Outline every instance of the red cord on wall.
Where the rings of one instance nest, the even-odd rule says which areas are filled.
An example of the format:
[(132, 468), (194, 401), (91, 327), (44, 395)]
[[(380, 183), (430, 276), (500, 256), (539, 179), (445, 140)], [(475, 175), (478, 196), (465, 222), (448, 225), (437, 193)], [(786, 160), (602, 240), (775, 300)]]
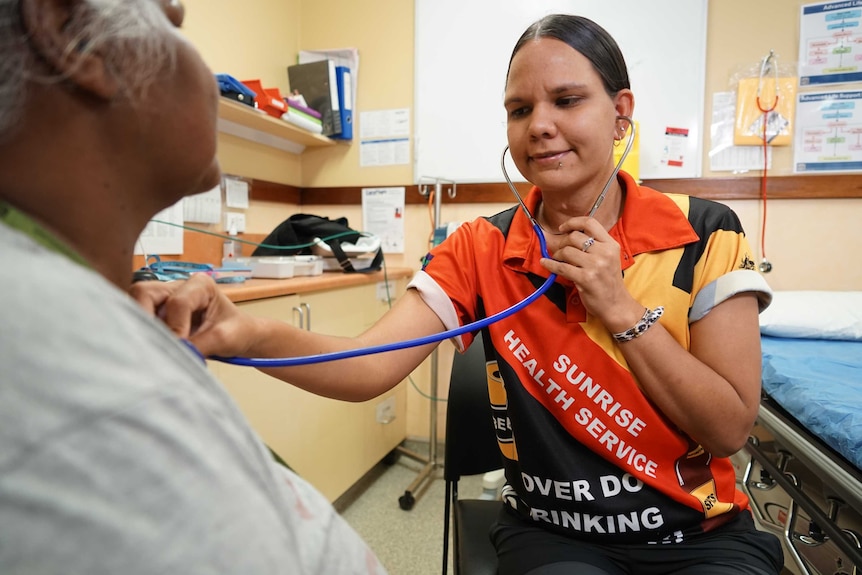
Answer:
[[(768, 157), (766, 129), (767, 129), (767, 115), (770, 110), (763, 110), (760, 106), (760, 101), (758, 97), (758, 107), (763, 113), (763, 132), (762, 136), (763, 144), (763, 168), (761, 178), (762, 220), (760, 234), (761, 235), (760, 242), (762, 262), (760, 266), (760, 271), (766, 273), (771, 271), (771, 265), (768, 260), (766, 254), (765, 242), (767, 215), (767, 185)], [(775, 101), (777, 105), (777, 95)]]
[(766, 256), (765, 242), (766, 228), (767, 204), (768, 154), (767, 148), (769, 139), (767, 135), (768, 115), (776, 109), (779, 101), (779, 87), (777, 73), (777, 63), (771, 62), (775, 69), (775, 95), (771, 106), (764, 108), (761, 102), (760, 94), (765, 73), (768, 69), (770, 61), (774, 59), (774, 54), (771, 50), (769, 55), (764, 59), (761, 65), (761, 70), (756, 99), (757, 107), (763, 115), (762, 141), (763, 161), (763, 167), (761, 179), (762, 220), (761, 227), (761, 253), (762, 261), (759, 268), (762, 273), (769, 273), (773, 268)]

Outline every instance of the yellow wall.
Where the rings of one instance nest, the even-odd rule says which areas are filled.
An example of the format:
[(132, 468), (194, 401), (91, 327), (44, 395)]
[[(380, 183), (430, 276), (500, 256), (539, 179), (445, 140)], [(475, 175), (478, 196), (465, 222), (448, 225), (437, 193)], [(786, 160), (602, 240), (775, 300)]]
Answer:
[(295, 59), (299, 44), (300, 0), (244, 0), (240, 2), (233, 0), (183, 0), (186, 10), (183, 32), (198, 49), (214, 73), (228, 73), (240, 80), (262, 79), (265, 86), (279, 87), (285, 93), (288, 87), (286, 65)]
[[(862, 250), (862, 237), (858, 223), (862, 217), (862, 199), (792, 200), (769, 200), (766, 206), (766, 255), (775, 268), (765, 276), (773, 288), (782, 290), (803, 289), (862, 290), (862, 268), (847, 261), (849, 254), (855, 254)], [(794, 70), (798, 57), (800, 7), (810, 0), (721, 0), (709, 2), (707, 47), (705, 127), (711, 123), (712, 93), (731, 90), (731, 79), (754, 66), (771, 50), (775, 51), (781, 69), (786, 63)], [(763, 209), (760, 201), (726, 201), (740, 216), (756, 255), (760, 253), (760, 238)], [(773, 147), (773, 164), (767, 175), (771, 177), (792, 174), (792, 147)], [(729, 172), (709, 172), (707, 141), (703, 161), (705, 177), (729, 177)], [(760, 177), (760, 171), (740, 175)], [(837, 85), (821, 88), (825, 90), (843, 88)]]
[[(361, 111), (413, 107), (413, 0), (250, 0), (240, 3), (223, 0), (185, 0), (188, 15), (185, 31), (215, 71), (260, 78), (265, 85), (287, 89), (286, 65), (294, 62), (299, 49), (358, 48), (360, 56), (354, 141), (327, 148), (309, 149), (299, 157), (221, 135), (219, 152), (224, 171), (304, 187), (410, 185), (413, 181), (412, 165), (359, 169), (359, 127)], [(769, 200), (766, 251), (775, 269), (765, 277), (775, 289), (862, 289), (862, 270), (847, 254), (862, 253), (862, 236), (857, 229), (862, 217), (862, 199), (836, 200)], [(772, 48), (782, 62), (796, 62), (800, 6), (809, 0), (716, 0), (709, 3), (704, 127), (710, 125), (712, 93), (731, 89), (732, 75), (757, 63)], [(417, 266), (426, 249), (430, 226), (426, 206), (411, 205), (406, 209), (406, 253), (387, 256), (388, 265)], [(265, 234), (298, 207), (256, 202), (248, 209), (247, 231)], [(757, 255), (762, 208), (759, 200), (727, 201), (739, 213)], [(428, 436), (428, 400), (411, 390), (408, 411), (408, 435)], [(442, 220), (461, 221), (493, 213), (506, 206), (485, 204), (447, 205), (444, 200)], [(356, 206), (304, 205), (303, 211), (329, 216), (347, 216), (351, 223), (362, 222), (358, 197)], [(776, 149), (770, 177), (792, 173), (792, 149)], [(706, 177), (729, 177), (729, 172), (710, 173), (706, 142), (703, 161)], [(428, 392), (427, 363), (415, 376), (420, 387)], [(441, 361), (441, 379), (446, 380), (448, 359)]]
[[(186, 16), (182, 31), (201, 53), (205, 61), (214, 73), (227, 73), (240, 80), (261, 79), (265, 87), (276, 87), (286, 94), (288, 89), (286, 64), (295, 60), (299, 44), (299, 0), (244, 0), (240, 2), (229, 0), (184, 0)], [(228, 135), (219, 134), (219, 157), (223, 172), (296, 186), (301, 185), (301, 157), (276, 150)]]
[(412, 183), (412, 165), (359, 168), (359, 112), (413, 107), (413, 0), (303, 0), (301, 4), (300, 48), (308, 50), (353, 47), (358, 49), (360, 62), (357, 82), (356, 109), (354, 113), (354, 139), (352, 144), (340, 143), (334, 150), (329, 148), (309, 150), (302, 157), (303, 187), (402, 185)]
[[(761, 0), (757, 2), (742, 0), (720, 0), (709, 2), (708, 13), (707, 60), (705, 84), (706, 103), (705, 107), (704, 126), (711, 125), (712, 103), (712, 93), (733, 90), (731, 80), (742, 72), (750, 73), (751, 68), (759, 66), (760, 60), (773, 49), (781, 70), (786, 63), (794, 70), (798, 55), (799, 23), (800, 5), (811, 3), (811, 0)], [(773, 147), (773, 166), (768, 175), (792, 174), (792, 147)], [(704, 177), (718, 176), (727, 177), (729, 172), (710, 172), (708, 153), (709, 143), (705, 142), (703, 159)]]
[[(357, 118), (360, 111), (400, 108), (413, 109), (413, 2), (401, 0), (374, 0), (357, 2), (346, 0), (249, 0), (240, 3), (223, 0), (185, 0), (187, 11), (184, 33), (199, 49), (208, 65), (217, 73), (228, 73), (241, 80), (260, 79), (265, 87), (277, 87), (286, 95), (289, 89), (285, 67), (296, 62), (298, 50), (355, 47), (359, 49), (360, 63), (356, 96)], [(224, 172), (304, 187), (406, 184), (412, 182), (412, 164), (359, 169), (359, 146), (345, 143), (329, 148), (308, 149), (300, 156), (276, 151), (226, 135), (220, 135), (220, 158)]]

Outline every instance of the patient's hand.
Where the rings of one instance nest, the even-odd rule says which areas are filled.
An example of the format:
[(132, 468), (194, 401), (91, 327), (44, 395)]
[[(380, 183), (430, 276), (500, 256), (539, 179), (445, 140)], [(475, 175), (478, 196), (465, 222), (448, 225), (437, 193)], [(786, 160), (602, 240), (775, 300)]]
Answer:
[(230, 357), (242, 355), (253, 345), (256, 322), (254, 318), (242, 313), (221, 291), (211, 277), (201, 274), (197, 274), (185, 281), (161, 282), (155, 281), (139, 282), (132, 285), (128, 293), (148, 312), (161, 319), (178, 337), (187, 339), (205, 356), (216, 355)]

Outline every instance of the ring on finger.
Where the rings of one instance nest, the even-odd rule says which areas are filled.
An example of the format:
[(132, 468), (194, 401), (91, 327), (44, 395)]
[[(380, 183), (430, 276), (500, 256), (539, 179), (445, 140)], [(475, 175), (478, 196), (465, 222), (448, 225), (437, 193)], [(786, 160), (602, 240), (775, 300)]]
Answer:
[(595, 242), (595, 240), (593, 237), (589, 237), (583, 244), (582, 247), (582, 251), (586, 253)]

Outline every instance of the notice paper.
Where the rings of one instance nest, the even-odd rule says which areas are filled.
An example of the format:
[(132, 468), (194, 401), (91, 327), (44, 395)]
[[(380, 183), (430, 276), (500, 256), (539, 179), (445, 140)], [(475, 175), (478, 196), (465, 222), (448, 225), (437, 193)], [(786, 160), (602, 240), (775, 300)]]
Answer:
[(221, 206), (222, 202), (221, 193), (221, 186), (219, 185), (206, 192), (185, 197), (183, 203), (184, 220), (187, 222), (210, 223), (219, 223), (221, 218)]
[[(712, 121), (710, 134), (711, 138), (709, 154), (710, 170), (715, 171), (730, 171), (738, 173), (754, 170), (760, 170), (764, 169), (763, 146), (740, 146), (734, 145), (734, 129), (736, 102), (736, 94), (732, 92), (715, 92), (713, 96), (713, 102)], [(766, 168), (771, 169), (772, 150), (771, 146), (767, 146)]]
[(362, 209), (363, 223), (362, 230), (375, 235), (381, 239), (381, 243), (384, 253), (404, 253), (404, 229), (405, 187), (393, 187), (391, 188), (362, 188)]
[(672, 127), (666, 127), (665, 132), (665, 139), (663, 153), (661, 163), (668, 166), (681, 167), (685, 164), (685, 157), (688, 140), (689, 130), (684, 128)]
[(370, 111), (360, 112), (360, 139), (403, 137), (409, 136), (410, 132), (410, 108)]
[(247, 209), (249, 206), (249, 182), (243, 179), (231, 176), (224, 177), (225, 201), (225, 206), (232, 208)]
[(365, 167), (399, 165), (406, 165), (410, 163), (410, 109), (406, 108), (383, 110), (361, 112), (359, 124), (360, 140), (360, 167)]
[(183, 204), (182, 200), (158, 213), (146, 226), (135, 245), (135, 255), (150, 255), (154, 254), (179, 255), (183, 253), (183, 231), (181, 227), (183, 223)]
[(410, 156), (409, 139), (404, 138), (402, 139), (395, 139), (362, 141), (360, 144), (360, 166), (365, 167), (409, 164)]

